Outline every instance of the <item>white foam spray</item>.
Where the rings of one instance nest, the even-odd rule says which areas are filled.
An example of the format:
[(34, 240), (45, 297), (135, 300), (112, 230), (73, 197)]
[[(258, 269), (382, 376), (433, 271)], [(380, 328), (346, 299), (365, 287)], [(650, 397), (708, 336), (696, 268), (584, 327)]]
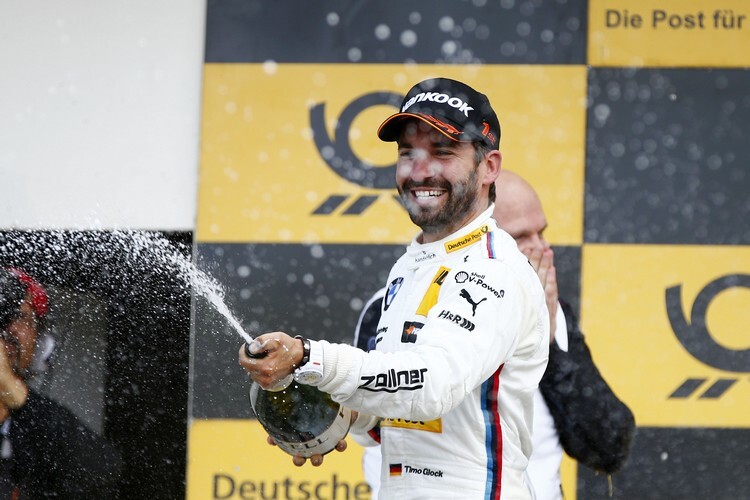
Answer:
[(158, 233), (141, 231), (120, 230), (108, 231), (66, 231), (57, 230), (42, 233), (18, 232), (4, 234), (0, 242), (0, 257), (6, 260), (28, 255), (53, 269), (63, 268), (72, 261), (83, 272), (92, 267), (109, 266), (113, 273), (126, 273), (130, 270), (139, 275), (167, 273), (180, 279), (185, 285), (204, 298), (222, 315), (236, 332), (249, 344), (254, 340), (244, 329), (225, 302), (225, 290), (213, 277), (197, 268), (184, 251)]

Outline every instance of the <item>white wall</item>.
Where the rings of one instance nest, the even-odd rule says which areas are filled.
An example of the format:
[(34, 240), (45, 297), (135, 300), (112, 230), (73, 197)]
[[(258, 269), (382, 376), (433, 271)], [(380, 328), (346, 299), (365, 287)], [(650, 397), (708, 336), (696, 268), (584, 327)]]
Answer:
[(193, 230), (195, 224), (198, 166), (200, 105), (205, 24), (205, 0), (0, 0), (0, 229), (65, 228), (118, 228), (176, 230)]

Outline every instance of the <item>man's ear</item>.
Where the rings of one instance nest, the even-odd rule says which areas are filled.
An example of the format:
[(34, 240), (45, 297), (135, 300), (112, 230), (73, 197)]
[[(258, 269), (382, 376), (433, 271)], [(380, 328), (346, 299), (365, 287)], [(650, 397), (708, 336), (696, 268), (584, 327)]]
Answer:
[(493, 150), (485, 156), (486, 165), (483, 183), (485, 185), (489, 185), (495, 182), (499, 175), (501, 168), (502, 156), (499, 150)]

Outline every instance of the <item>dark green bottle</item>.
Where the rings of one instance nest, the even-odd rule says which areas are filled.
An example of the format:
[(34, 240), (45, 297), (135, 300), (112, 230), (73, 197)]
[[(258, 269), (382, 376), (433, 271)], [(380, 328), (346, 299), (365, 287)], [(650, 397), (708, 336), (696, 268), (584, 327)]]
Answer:
[(290, 375), (273, 388), (266, 391), (253, 381), (249, 392), (250, 402), (258, 420), (280, 448), (290, 455), (299, 455), (307, 458), (316, 454), (322, 455), (332, 451), (340, 440), (345, 438), (349, 430), (351, 419), (351, 410), (333, 401), (329, 394), (319, 391), (316, 387), (299, 383)]

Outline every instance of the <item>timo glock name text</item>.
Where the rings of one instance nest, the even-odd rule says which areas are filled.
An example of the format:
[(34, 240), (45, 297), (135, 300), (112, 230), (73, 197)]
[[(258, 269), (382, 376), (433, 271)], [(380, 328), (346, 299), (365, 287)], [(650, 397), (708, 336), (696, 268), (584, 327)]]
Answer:
[(428, 476), (438, 477), (443, 478), (443, 471), (428, 469), (430, 468), (418, 468), (412, 467), (408, 465), (405, 465), (404, 468), (405, 473), (410, 474), (414, 474)]

